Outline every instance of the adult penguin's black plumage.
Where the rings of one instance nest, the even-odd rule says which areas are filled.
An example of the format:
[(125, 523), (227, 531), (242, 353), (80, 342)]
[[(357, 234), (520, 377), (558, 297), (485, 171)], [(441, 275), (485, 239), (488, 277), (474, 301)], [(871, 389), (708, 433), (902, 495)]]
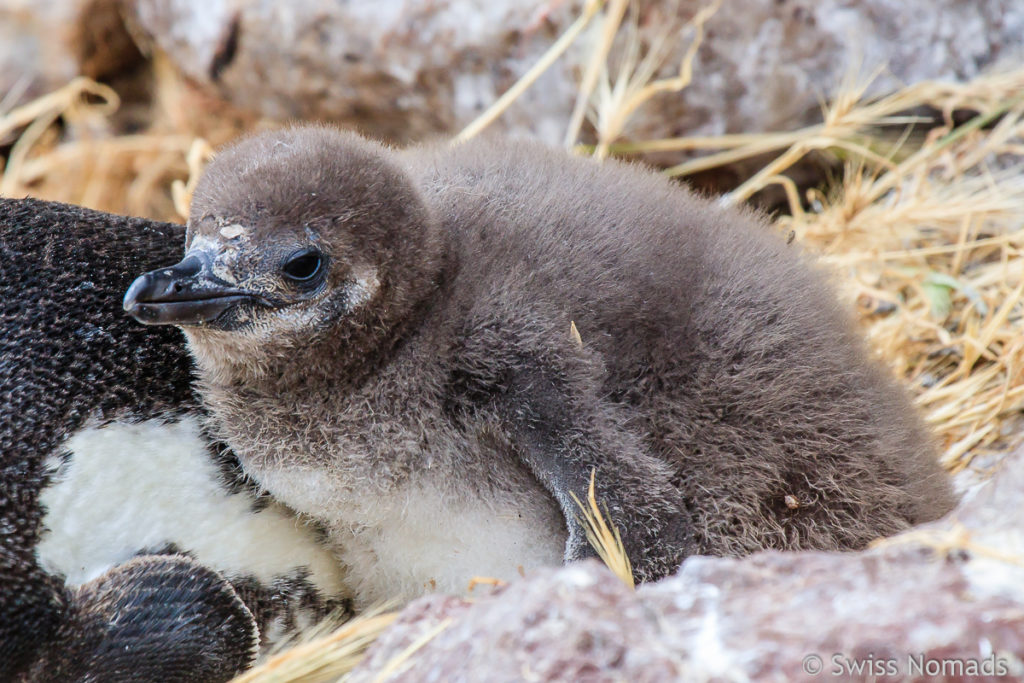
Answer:
[(120, 217), (48, 201), (0, 199), (0, 682), (19, 675), (34, 680), (224, 680), (249, 665), (256, 653), (258, 627), (265, 644), (325, 613), (344, 597), (337, 564), (296, 520), (243, 484), (234, 456), (202, 433), (201, 410), (191, 385), (191, 364), (177, 330), (146, 331), (124, 316), (119, 304), (122, 292), (137, 270), (176, 258), (185, 230), (180, 226)]
[(396, 151), (326, 128), (299, 128), (254, 136), (218, 154), (195, 190), (183, 262), (139, 277), (126, 295), (125, 308), (141, 321), (183, 327), (219, 434), (237, 451), (246, 471), (277, 498), (325, 523), (363, 601), (437, 587), (459, 591), (473, 574), (510, 577), (527, 567), (589, 555), (573, 495), (583, 498), (592, 471), (641, 581), (664, 576), (690, 553), (741, 554), (759, 549), (854, 548), (950, 510), (953, 496), (924, 429), (895, 383), (866, 358), (861, 342), (821, 277), (753, 215), (717, 207), (640, 168), (580, 159), (533, 144), (480, 142)]

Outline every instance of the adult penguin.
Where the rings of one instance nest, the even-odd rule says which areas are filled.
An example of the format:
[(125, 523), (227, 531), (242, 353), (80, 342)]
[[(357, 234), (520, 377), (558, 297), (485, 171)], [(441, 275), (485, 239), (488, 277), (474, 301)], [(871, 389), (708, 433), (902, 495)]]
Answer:
[(78, 207), (29, 199), (0, 199), (0, 681), (20, 674), (38, 680), (92, 677), (102, 681), (137, 676), (154, 680), (218, 680), (249, 666), (255, 653), (253, 634), (266, 646), (344, 605), (347, 598), (339, 566), (317, 541), (317, 533), (246, 483), (231, 452), (204, 434), (203, 415), (191, 386), (191, 363), (176, 330), (143, 331), (120, 311), (120, 297), (136, 271), (173, 259), (185, 232), (181, 226), (110, 215)]

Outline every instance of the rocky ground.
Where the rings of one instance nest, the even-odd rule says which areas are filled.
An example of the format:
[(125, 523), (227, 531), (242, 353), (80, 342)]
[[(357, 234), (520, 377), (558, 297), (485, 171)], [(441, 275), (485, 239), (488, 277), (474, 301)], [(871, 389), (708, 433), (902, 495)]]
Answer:
[[(0, 92), (9, 107), (65, 84), (72, 76), (108, 77), (160, 52), (208, 99), (191, 104), (215, 110), (219, 101), (272, 120), (321, 119), (354, 127), (369, 135), (403, 142), (457, 132), (522, 76), (583, 11), (585, 0), (500, 0), (484, 3), (445, 0), (421, 4), (397, 0), (357, 3), (304, 0), (282, 3), (187, 0), (69, 0), (59, 3), (0, 0)], [(969, 80), (994, 64), (1019, 61), (1024, 52), (1024, 5), (1014, 0), (933, 0), (924, 13), (918, 4), (894, 0), (729, 0), (710, 18), (693, 66), (696, 79), (682, 92), (658, 96), (632, 119), (629, 138), (639, 139), (792, 129), (820, 117), (820, 102), (834, 96), (848, 74), (880, 71), (871, 88), (877, 94), (929, 79)], [(595, 19), (562, 58), (495, 123), (504, 132), (562, 143), (583, 73), (603, 28)], [(611, 56), (617, 74), (630, 39), (657, 55), (655, 74), (673, 76), (694, 35), (686, 24), (710, 0), (645, 0), (633, 3)]]

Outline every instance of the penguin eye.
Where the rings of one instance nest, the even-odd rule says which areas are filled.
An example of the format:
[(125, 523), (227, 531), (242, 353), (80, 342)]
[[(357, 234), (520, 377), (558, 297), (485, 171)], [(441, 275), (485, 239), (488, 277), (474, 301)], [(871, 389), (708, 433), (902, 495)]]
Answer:
[(314, 250), (303, 250), (291, 256), (285, 263), (282, 268), (284, 274), (287, 278), (297, 282), (305, 282), (311, 280), (321, 271), (323, 260), (322, 254)]

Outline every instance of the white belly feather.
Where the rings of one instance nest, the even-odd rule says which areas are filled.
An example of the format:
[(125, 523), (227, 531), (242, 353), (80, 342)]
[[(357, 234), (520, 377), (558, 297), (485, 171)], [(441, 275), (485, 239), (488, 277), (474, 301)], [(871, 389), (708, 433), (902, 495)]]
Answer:
[(368, 492), (358, 500), (327, 485), (324, 472), (299, 468), (286, 468), (260, 473), (259, 479), (275, 496), (327, 525), (335, 551), (345, 564), (357, 604), (364, 607), (380, 601), (409, 598), (436, 591), (464, 595), (472, 577), (485, 577), (512, 580), (535, 568), (562, 564), (566, 537), (562, 516), (554, 501), (540, 495), (524, 499), (523, 494), (503, 500), (448, 495), (432, 487), (416, 487), (383, 495)]
[(43, 568), (64, 575), (70, 585), (85, 583), (143, 550), (157, 550), (171, 543), (229, 578), (251, 576), (266, 584), (303, 566), (311, 570), (308, 578), (324, 595), (338, 595), (343, 586), (343, 575), (334, 557), (317, 543), (313, 533), (291, 513), (273, 505), (254, 512), (252, 496), (226, 492), (216, 465), (211, 459), (194, 417), (171, 423), (153, 420), (136, 423), (117, 423), (77, 431), (57, 452), (71, 451), (72, 457), (65, 462), (56, 454), (49, 460), (54, 472), (50, 485), (40, 495), (46, 509), (44, 534), (36, 549)]

